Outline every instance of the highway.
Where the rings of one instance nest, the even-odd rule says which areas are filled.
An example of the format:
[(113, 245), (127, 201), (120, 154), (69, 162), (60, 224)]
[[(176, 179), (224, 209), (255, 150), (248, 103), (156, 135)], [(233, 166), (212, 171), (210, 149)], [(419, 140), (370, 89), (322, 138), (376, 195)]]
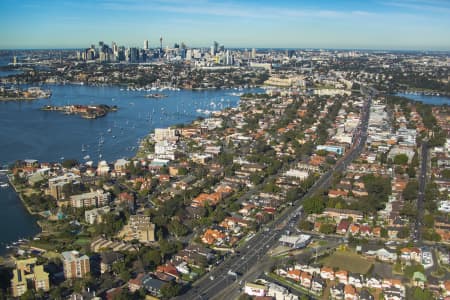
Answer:
[(362, 110), (361, 122), (355, 135), (353, 146), (349, 149), (344, 157), (336, 163), (335, 167), (322, 175), (303, 197), (295, 201), (294, 205), (287, 208), (273, 221), (266, 226), (267, 230), (262, 230), (258, 232), (248, 241), (236, 249), (236, 253), (230, 255), (223, 262), (193, 284), (193, 287), (186, 293), (176, 299), (231, 299), (239, 293), (238, 284), (243, 282), (253, 280), (262, 273), (273, 265), (273, 261), (266, 255), (269, 249), (276, 244), (283, 233), (285, 233), (286, 228), (297, 222), (301, 214), (301, 204), (302, 200), (308, 198), (321, 189), (328, 186), (332, 178), (333, 172), (342, 172), (353, 160), (359, 156), (365, 145), (367, 137), (367, 130), (371, 100), (369, 96)]

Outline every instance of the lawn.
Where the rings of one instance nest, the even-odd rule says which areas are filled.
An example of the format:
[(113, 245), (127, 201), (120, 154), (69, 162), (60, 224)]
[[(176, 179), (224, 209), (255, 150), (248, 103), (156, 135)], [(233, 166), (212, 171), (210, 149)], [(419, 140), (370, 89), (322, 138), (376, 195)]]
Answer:
[(331, 255), (327, 257), (322, 261), (324, 265), (333, 268), (337, 268), (351, 272), (363, 274), (367, 274), (371, 268), (373, 264), (372, 262), (368, 260), (363, 258), (359, 255), (351, 252), (345, 251), (336, 251)]

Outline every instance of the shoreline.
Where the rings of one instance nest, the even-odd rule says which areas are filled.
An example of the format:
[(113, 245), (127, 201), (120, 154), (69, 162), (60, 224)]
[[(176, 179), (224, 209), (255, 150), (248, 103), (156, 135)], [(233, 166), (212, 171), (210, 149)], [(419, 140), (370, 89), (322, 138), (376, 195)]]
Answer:
[[(36, 212), (33, 212), (24, 199), (22, 194), (17, 188), (14, 184), (12, 179), (11, 178), (9, 173), (7, 176), (7, 177), (10, 184), (14, 191), (21, 201), (29, 214), (33, 216), (36, 216), (40, 214)], [(39, 227), (41, 227), (40, 224)]]
[(0, 101), (6, 101), (4, 102), (11, 101), (32, 101), (40, 99), (47, 99), (45, 98), (40, 98), (36, 97), (32, 98), (18, 97), (1, 97), (0, 95)]

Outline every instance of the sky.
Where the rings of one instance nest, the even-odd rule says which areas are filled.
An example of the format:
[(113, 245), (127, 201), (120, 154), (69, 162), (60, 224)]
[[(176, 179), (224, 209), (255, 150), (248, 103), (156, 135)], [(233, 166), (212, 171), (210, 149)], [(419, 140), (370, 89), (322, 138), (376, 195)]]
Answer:
[(86, 48), (101, 41), (109, 44), (113, 41), (120, 45), (143, 47), (143, 41), (148, 39), (151, 47), (159, 46), (159, 37), (163, 36), (163, 46), (184, 42), (188, 47), (207, 47), (217, 41), (229, 48), (321, 48), (366, 49), (431, 50), (450, 50), (450, 0), (275, 0), (229, 0), (225, 1), (203, 0), (0, 0), (0, 49), (35, 48)]

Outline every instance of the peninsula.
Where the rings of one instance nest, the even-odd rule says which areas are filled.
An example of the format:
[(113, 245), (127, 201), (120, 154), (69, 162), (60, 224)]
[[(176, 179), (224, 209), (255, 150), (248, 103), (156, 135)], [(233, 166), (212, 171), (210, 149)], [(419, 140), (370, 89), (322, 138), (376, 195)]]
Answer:
[(51, 98), (51, 90), (43, 90), (38, 87), (29, 87), (28, 89), (24, 90), (14, 87), (10, 87), (0, 86), (0, 101), (21, 100), (34, 100), (44, 98)]

